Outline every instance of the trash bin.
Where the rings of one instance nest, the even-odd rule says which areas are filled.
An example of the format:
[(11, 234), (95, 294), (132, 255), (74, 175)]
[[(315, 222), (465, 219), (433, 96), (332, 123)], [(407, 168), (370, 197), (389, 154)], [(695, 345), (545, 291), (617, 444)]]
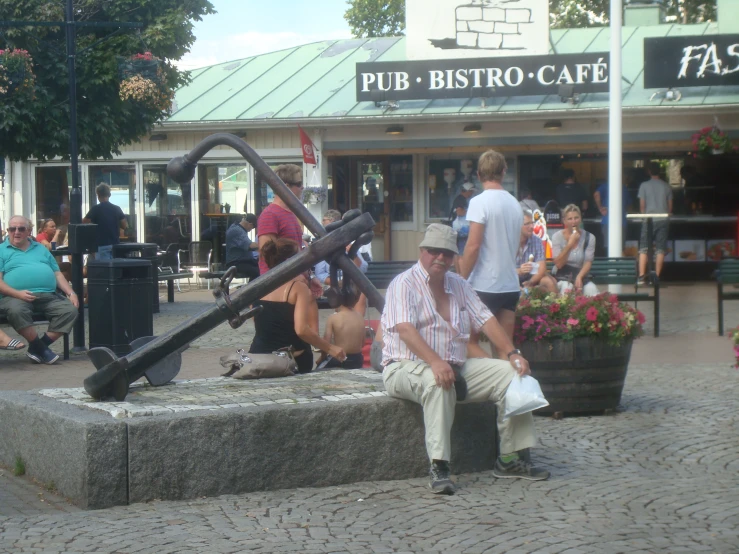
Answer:
[(89, 337), (90, 347), (108, 347), (120, 357), (131, 351), (130, 344), (135, 338), (153, 336), (152, 287), (152, 266), (150, 260), (115, 258), (111, 260), (88, 260), (87, 271), (89, 318)]
[(158, 245), (153, 243), (120, 243), (114, 245), (112, 250), (113, 258), (126, 258), (145, 259), (150, 261), (153, 269), (152, 274), (152, 281), (153, 295), (152, 299), (153, 305), (153, 313), (159, 313), (159, 296), (158, 273), (158, 258), (157, 253), (158, 249)]

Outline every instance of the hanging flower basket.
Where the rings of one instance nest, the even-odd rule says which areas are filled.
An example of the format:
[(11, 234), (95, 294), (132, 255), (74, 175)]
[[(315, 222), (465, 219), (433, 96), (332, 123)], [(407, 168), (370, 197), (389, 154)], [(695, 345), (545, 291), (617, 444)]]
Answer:
[(307, 204), (318, 204), (323, 202), (327, 197), (327, 188), (321, 187), (306, 187), (303, 192), (303, 202)]
[(162, 70), (163, 63), (161, 59), (154, 56), (149, 52), (145, 52), (128, 57), (118, 57), (118, 61), (119, 75), (122, 81), (137, 76), (156, 82), (158, 84), (163, 84), (164, 80), (164, 74)]
[(162, 60), (154, 56), (149, 51), (126, 58), (119, 57), (118, 62), (121, 81), (119, 95), (123, 101), (131, 101), (159, 111), (166, 111), (171, 108), (172, 100), (172, 94), (166, 86), (166, 77), (164, 72)]
[(705, 127), (698, 132), (692, 135), (692, 139), (694, 156), (703, 156), (718, 155), (731, 152), (735, 149), (728, 134), (722, 131), (717, 126)]
[(32, 58), (26, 50), (16, 49), (8, 49), (6, 50), (0, 50), (0, 96), (11, 95), (9, 94), (16, 93), (33, 95), (33, 91), (35, 82), (35, 77), (32, 70)]

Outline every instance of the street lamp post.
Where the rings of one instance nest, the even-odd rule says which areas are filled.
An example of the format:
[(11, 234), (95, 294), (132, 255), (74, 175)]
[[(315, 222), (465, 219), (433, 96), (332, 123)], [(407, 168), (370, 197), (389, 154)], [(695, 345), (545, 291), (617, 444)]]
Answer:
[[(0, 29), (7, 27), (61, 27), (65, 29), (67, 64), (69, 76), (69, 103), (70, 123), (69, 150), (71, 170), (72, 189), (70, 193), (70, 226), (69, 233), (74, 233), (72, 226), (82, 224), (82, 194), (79, 180), (77, 123), (76, 78), (76, 27), (113, 28), (119, 29), (107, 37), (95, 42), (90, 48), (118, 33), (122, 28), (143, 28), (143, 23), (119, 22), (75, 22), (73, 0), (66, 0), (65, 9), (65, 22), (19, 21), (0, 21)], [(72, 264), (72, 286), (80, 302), (78, 315), (74, 328), (74, 351), (85, 351), (85, 331), (82, 252), (71, 252)]]

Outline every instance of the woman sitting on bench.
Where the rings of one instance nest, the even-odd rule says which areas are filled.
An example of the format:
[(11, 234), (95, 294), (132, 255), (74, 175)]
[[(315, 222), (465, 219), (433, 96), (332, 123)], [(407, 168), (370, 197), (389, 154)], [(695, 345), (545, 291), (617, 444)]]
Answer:
[(590, 277), (590, 271), (594, 257), (596, 242), (595, 236), (588, 232), (580, 229), (582, 218), (580, 209), (575, 204), (568, 204), (563, 211), (564, 228), (552, 236), (552, 254), (556, 271), (554, 274), (560, 293), (565, 294), (569, 292), (574, 288), (577, 294), (583, 294), (587, 296), (593, 296), (598, 294), (598, 290)]

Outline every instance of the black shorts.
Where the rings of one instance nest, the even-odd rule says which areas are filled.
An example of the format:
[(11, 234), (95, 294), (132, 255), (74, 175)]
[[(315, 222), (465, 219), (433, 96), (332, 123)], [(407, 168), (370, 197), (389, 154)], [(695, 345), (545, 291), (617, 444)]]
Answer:
[(480, 299), (493, 314), (497, 313), (499, 310), (503, 309), (515, 312), (520, 295), (520, 291), (501, 293), (495, 293), (476, 291)]

